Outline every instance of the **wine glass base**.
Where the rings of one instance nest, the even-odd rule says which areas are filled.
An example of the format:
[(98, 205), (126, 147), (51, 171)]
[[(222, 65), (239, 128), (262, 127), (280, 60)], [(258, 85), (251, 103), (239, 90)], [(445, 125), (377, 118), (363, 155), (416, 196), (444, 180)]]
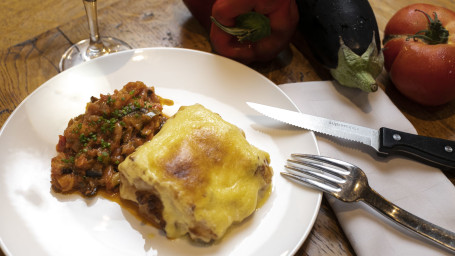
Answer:
[(68, 48), (63, 55), (60, 61), (59, 66), (59, 71), (61, 72), (65, 70), (94, 58), (116, 52), (132, 49), (127, 43), (121, 40), (115, 38), (109, 37), (101, 37), (101, 41), (104, 47), (103, 51), (92, 54), (86, 54), (91, 52), (88, 50), (90, 43), (89, 39), (82, 40)]

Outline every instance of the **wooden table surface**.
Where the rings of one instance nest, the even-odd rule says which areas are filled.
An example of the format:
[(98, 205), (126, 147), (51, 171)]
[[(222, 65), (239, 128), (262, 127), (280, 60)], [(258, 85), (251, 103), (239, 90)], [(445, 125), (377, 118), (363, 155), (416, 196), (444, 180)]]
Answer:
[[(73, 43), (88, 37), (87, 21), (81, 0), (62, 1), (56, 0), (29, 0), (26, 5), (21, 1), (5, 0), (0, 3), (0, 68), (0, 125), (3, 125), (9, 116), (24, 98), (49, 79), (58, 74), (58, 65), (60, 56)], [(179, 47), (212, 52), (207, 33), (192, 16), (180, 0), (101, 0), (98, 5), (98, 16), (101, 35), (108, 35), (122, 39), (135, 48), (150, 47)], [(387, 75), (384, 71), (379, 79), (380, 86), (414, 126), (419, 134), (455, 140), (455, 101), (444, 106), (430, 108), (420, 106), (408, 100), (398, 93), (388, 79)], [(287, 51), (276, 60), (269, 63), (251, 66), (277, 84), (293, 82), (323, 80), (328, 78), (308, 56), (302, 53), (306, 50), (295, 39)], [(356, 255), (339, 225), (330, 206), (324, 198), (314, 227), (308, 238), (296, 255)], [(418, 1), (414, 0), (371, 0), (370, 3), (374, 9), (382, 37), (383, 30), (387, 22), (396, 10), (411, 3), (426, 2), (445, 6), (455, 11), (455, 2), (451, 0)], [(455, 175), (446, 174), (455, 185)]]

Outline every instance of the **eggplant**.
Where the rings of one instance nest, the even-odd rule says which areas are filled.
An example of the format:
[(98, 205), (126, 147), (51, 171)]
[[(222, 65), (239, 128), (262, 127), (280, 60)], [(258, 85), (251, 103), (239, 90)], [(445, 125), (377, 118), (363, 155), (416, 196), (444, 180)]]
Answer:
[(330, 71), (332, 77), (344, 86), (359, 88), (367, 92), (373, 92), (377, 90), (376, 78), (383, 71), (384, 60), (380, 44), (380, 36), (376, 19), (372, 8), (367, 0), (296, 0), (300, 16), (299, 20), (298, 29), (314, 57), (317, 61)]

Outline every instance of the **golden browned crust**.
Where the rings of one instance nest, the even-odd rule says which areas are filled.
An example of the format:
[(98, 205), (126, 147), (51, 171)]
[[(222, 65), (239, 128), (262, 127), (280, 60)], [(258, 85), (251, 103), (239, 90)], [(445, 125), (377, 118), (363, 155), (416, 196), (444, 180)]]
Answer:
[(159, 133), (150, 141), (140, 147), (119, 166), (122, 179), (120, 194), (122, 198), (134, 201), (140, 205), (141, 213), (146, 216), (165, 231), (168, 237), (175, 238), (188, 233), (192, 239), (207, 242), (220, 239), (231, 225), (241, 221), (253, 213), (269, 190), (273, 173), (272, 169), (269, 165), (270, 159), (268, 153), (258, 149), (246, 141), (245, 134), (237, 127), (225, 121), (218, 115), (197, 104), (192, 106), (183, 107), (165, 123)]

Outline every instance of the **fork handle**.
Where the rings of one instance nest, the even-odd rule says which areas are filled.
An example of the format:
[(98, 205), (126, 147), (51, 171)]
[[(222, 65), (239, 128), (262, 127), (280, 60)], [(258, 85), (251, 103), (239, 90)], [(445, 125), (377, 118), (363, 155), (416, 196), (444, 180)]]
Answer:
[(454, 252), (455, 252), (455, 233), (438, 226), (416, 216), (397, 206), (384, 198), (371, 188), (364, 191), (363, 200), (382, 214), (392, 220), (404, 227)]

